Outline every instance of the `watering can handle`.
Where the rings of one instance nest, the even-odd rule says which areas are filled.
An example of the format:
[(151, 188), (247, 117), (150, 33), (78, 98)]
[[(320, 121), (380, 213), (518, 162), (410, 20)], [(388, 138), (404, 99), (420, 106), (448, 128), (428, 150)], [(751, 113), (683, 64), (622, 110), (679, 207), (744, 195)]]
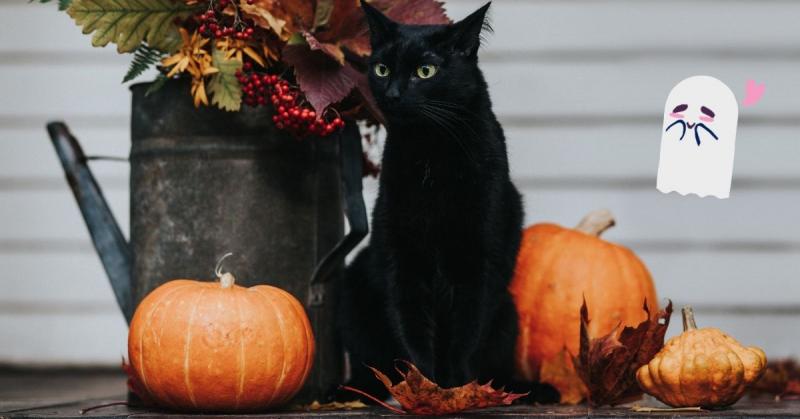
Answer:
[(77, 140), (63, 122), (49, 122), (47, 126), (47, 130), (65, 173), (66, 179), (76, 199), (91, 236), (93, 243), (111, 283), (118, 305), (129, 324), (133, 313), (131, 293), (132, 286), (131, 277), (132, 258), (130, 248), (109, 207), (96, 180), (87, 165), (87, 159)]
[(326, 282), (332, 277), (332, 273), (338, 268), (345, 258), (361, 241), (367, 235), (369, 228), (367, 215), (362, 191), (363, 163), (363, 153), (361, 141), (361, 135), (355, 121), (348, 121), (340, 137), (340, 150), (342, 183), (345, 202), (345, 215), (351, 229), (317, 265), (311, 277), (312, 289)]

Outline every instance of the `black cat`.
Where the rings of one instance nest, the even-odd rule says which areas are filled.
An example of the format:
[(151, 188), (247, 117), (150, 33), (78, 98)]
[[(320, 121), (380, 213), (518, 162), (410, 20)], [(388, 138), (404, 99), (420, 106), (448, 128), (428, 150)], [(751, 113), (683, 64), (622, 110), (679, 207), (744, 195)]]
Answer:
[(371, 32), (372, 53), (368, 67), (371, 90), (387, 121), (387, 137), (382, 163), (379, 192), (373, 214), (372, 236), (369, 246), (359, 254), (338, 286), (338, 328), (351, 360), (352, 385), (384, 397), (386, 392), (365, 365), (392, 372), (395, 359), (409, 359), (424, 373), (444, 387), (457, 386), (475, 379), (503, 384), (510, 382), (517, 329), (517, 314), (507, 287), (514, 270), (520, 240), (523, 214), (520, 195), (510, 180), (504, 133), (495, 116), (477, 56), (482, 31), (490, 29), (485, 21), (488, 4), (454, 25), (403, 25), (392, 21), (368, 4), (362, 1)]

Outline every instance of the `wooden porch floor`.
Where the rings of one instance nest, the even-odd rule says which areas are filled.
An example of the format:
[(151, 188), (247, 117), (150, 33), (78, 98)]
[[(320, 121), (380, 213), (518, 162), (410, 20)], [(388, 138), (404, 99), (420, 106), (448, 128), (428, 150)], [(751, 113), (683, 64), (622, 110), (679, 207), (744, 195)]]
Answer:
[[(401, 417), (376, 408), (347, 411), (280, 411), (249, 415), (191, 415), (144, 409), (136, 409), (123, 406), (116, 406), (93, 410), (82, 415), (81, 409), (105, 403), (125, 400), (125, 376), (117, 371), (33, 370), (3, 369), (0, 373), (0, 419), (11, 418), (111, 418), (115, 419), (132, 418), (162, 418), (175, 419), (188, 417), (229, 417), (276, 418), (309, 417), (329, 418), (382, 417)], [(586, 406), (536, 406), (522, 405), (466, 412), (457, 416), (470, 418), (553, 417), (643, 417), (651, 416), (669, 417), (698, 415), (729, 418), (750, 417), (800, 417), (800, 401), (775, 401), (768, 398), (741, 401), (732, 409), (701, 412), (665, 412), (649, 413), (635, 412), (626, 407), (592, 409)], [(656, 402), (645, 400), (639, 404), (657, 406)]]

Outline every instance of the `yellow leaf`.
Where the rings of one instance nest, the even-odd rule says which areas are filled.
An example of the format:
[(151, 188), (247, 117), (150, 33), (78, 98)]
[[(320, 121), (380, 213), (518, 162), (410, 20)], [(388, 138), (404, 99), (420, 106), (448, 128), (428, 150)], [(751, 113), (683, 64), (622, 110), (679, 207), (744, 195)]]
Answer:
[(264, 61), (255, 50), (254, 50), (250, 47), (248, 46), (241, 50), (261, 66), (266, 68), (266, 65)]
[(255, 4), (249, 4), (245, 1), (241, 1), (239, 6), (242, 11), (252, 18), (257, 25), (263, 28), (271, 30), (282, 39), (285, 39), (284, 36), (288, 37), (288, 34), (283, 33), (286, 25), (286, 21), (276, 17), (268, 10)]

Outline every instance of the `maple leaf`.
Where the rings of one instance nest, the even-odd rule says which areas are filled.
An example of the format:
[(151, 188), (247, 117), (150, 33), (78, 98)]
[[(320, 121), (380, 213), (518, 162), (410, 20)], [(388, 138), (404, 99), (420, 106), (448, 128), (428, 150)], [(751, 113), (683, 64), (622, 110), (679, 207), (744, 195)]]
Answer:
[(540, 368), (539, 377), (540, 381), (551, 385), (557, 389), (560, 395), (560, 403), (573, 405), (581, 402), (588, 395), (588, 390), (576, 371), (573, 364), (572, 358), (566, 348), (565, 348), (552, 357), (543, 360)]
[(651, 360), (662, 347), (665, 333), (668, 327), (672, 309), (671, 300), (665, 309), (652, 317), (646, 300), (642, 308), (647, 314), (647, 319), (635, 327), (626, 326), (620, 333), (618, 327), (605, 336), (597, 338), (589, 336), (589, 326), (588, 309), (585, 299), (581, 307), (580, 354), (573, 359), (578, 375), (589, 390), (588, 399), (589, 403), (594, 406), (621, 404), (639, 398), (643, 394), (637, 383), (635, 376), (637, 369)]
[(491, 382), (481, 385), (474, 381), (459, 387), (443, 389), (422, 374), (416, 366), (407, 361), (400, 361), (409, 369), (405, 372), (395, 368), (404, 380), (394, 385), (390, 378), (377, 369), (370, 367), (376, 377), (389, 391), (394, 398), (402, 406), (402, 410), (393, 407), (357, 389), (345, 386), (342, 388), (367, 396), (395, 413), (405, 413), (421, 415), (441, 415), (450, 414), (472, 409), (511, 404), (515, 400), (528, 395), (505, 392), (501, 389), (495, 389), (491, 387)]

